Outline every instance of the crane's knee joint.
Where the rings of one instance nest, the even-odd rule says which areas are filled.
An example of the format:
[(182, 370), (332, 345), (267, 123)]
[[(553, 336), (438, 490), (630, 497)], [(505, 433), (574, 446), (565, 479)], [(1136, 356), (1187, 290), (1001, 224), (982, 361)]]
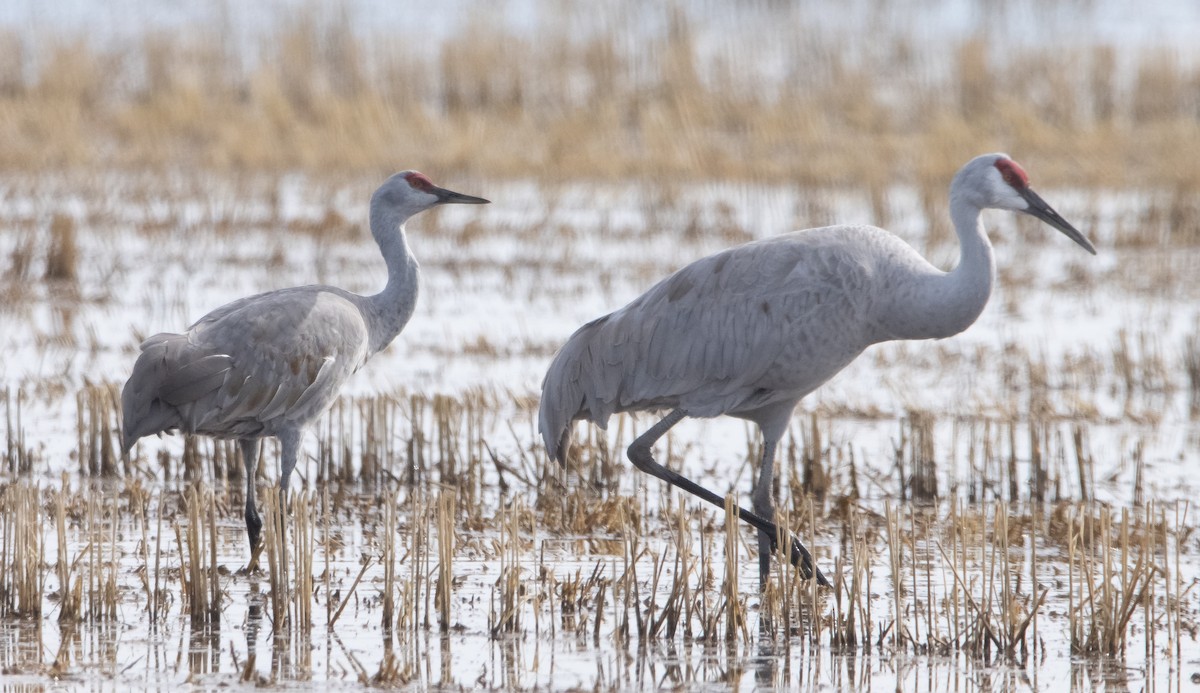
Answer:
[(627, 449), (626, 453), (629, 460), (639, 469), (644, 469), (647, 463), (652, 460), (652, 452), (650, 446), (640, 441), (634, 441)]

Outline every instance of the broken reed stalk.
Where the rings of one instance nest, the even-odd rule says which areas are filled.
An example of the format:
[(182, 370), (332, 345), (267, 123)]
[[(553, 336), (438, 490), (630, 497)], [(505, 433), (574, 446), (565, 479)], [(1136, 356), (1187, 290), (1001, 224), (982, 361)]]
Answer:
[(682, 620), (685, 638), (690, 638), (693, 614), (698, 611), (706, 633), (711, 629), (709, 625), (711, 609), (708, 591), (702, 581), (699, 587), (698, 599), (692, 592), (690, 578), (699, 571), (700, 575), (709, 576), (709, 556), (706, 533), (701, 532), (701, 555), (698, 561), (693, 554), (693, 543), (695, 535), (690, 528), (685, 506), (680, 504), (675, 506), (672, 538), (675, 549), (674, 567), (670, 594), (653, 631), (657, 631), (666, 623), (665, 638), (673, 639)]
[(642, 615), (639, 585), (637, 574), (637, 564), (648, 551), (639, 544), (640, 538), (633, 511), (624, 507), (622, 511), (623, 563), (624, 570), (621, 587), (623, 597), (621, 619), (616, 631), (619, 643), (628, 646), (630, 639), (629, 615), (632, 611), (636, 622), (637, 633), (639, 641), (645, 636), (645, 620)]
[(215, 501), (211, 490), (199, 484), (192, 484), (185, 493), (185, 503), (187, 515), (187, 526), (185, 534), (187, 553), (185, 567), (187, 572), (186, 593), (189, 615), (193, 626), (219, 623), (220, 613), (220, 591), (216, 566)]
[(152, 627), (158, 623), (159, 609), (163, 596), (160, 586), (160, 569), (162, 552), (161, 547), (163, 533), (164, 505), (165, 501), (164, 497), (160, 492), (159, 499), (154, 562), (153, 595), (150, 606)]
[(145, 503), (137, 503), (139, 523), (141, 530), (141, 544), (143, 569), (140, 574), (146, 599), (145, 604), (145, 611), (150, 614), (155, 597), (151, 581), (151, 562), (149, 552), (149, 531), (146, 510), (149, 506), (150, 502), (149, 496)]
[(492, 636), (497, 637), (503, 633), (517, 633), (521, 631), (521, 599), (520, 558), (521, 554), (520, 541), (520, 519), (524, 511), (524, 504), (518, 498), (501, 513), (500, 523), (501, 527), (500, 546), (501, 568), (498, 583), (500, 594), (500, 612), (493, 615), (491, 629)]
[(118, 554), (118, 542), (120, 522), (119, 501), (117, 494), (113, 493), (109, 498), (110, 516), (111, 520), (109, 530), (108, 541), (109, 553), (103, 597), (106, 615), (109, 620), (116, 620), (118, 616), (117, 612), (119, 598), (117, 576), (119, 567)]
[(791, 635), (791, 605), (792, 601), (791, 578), (791, 543), (787, 536), (787, 528), (792, 525), (786, 508), (778, 511), (775, 518), (777, 527), (776, 544), (779, 548), (777, 566), (774, 580), (769, 579), (762, 586), (760, 621), (760, 632), (769, 632), (773, 635), (777, 635), (781, 628), (786, 637)]
[(88, 494), (88, 503), (86, 531), (89, 540), (86, 552), (88, 556), (87, 591), (88, 604), (86, 612), (87, 617), (91, 622), (116, 619), (115, 602), (108, 599), (108, 576), (104, 568), (104, 549), (105, 535), (103, 526), (102, 497), (98, 494)]
[[(921, 618), (922, 606), (917, 580), (917, 567), (919, 562), (919, 555), (917, 543), (918, 534), (916, 528), (916, 518), (918, 510), (914, 507), (908, 514), (909, 528), (903, 539), (902, 546), (906, 544), (910, 558), (909, 563), (910, 593), (912, 597), (912, 628), (907, 630), (908, 638), (915, 648), (921, 641)], [(926, 631), (926, 643), (929, 633)], [(928, 614), (928, 607), (923, 610)]]
[(324, 569), (323, 573), (324, 587), (324, 598), (326, 603), (327, 621), (327, 629), (332, 627), (334, 611), (334, 603), (332, 598), (331, 585), (330, 558), (332, 552), (331, 535), (331, 527), (329, 485), (325, 483), (322, 487), (322, 514), (323, 536), (323, 551)]
[(366, 572), (372, 564), (372, 559), (366, 556), (362, 561), (362, 566), (359, 573), (356, 577), (349, 590), (332, 616), (329, 622), (327, 629), (332, 632), (333, 626), (336, 622), (345, 608), (349, 603)]
[[(701, 639), (710, 642), (717, 642), (721, 636), (720, 630), (722, 618), (727, 609), (727, 603), (720, 589), (713, 589), (717, 568), (715, 561), (715, 542), (723, 539), (723, 533), (706, 531), (702, 523), (698, 535), (693, 529), (687, 533), (685, 551), (689, 552), (694, 536), (699, 538), (699, 559), (692, 563), (694, 569), (682, 575), (682, 612), (683, 635), (686, 640), (692, 637), (692, 623), (697, 620), (701, 623)], [(685, 503), (678, 506), (681, 528), (691, 526)], [(692, 577), (698, 578), (693, 588)], [(710, 608), (715, 603), (717, 608)], [(699, 608), (695, 607), (698, 600)]]
[(735, 641), (739, 630), (746, 634), (745, 618), (741, 610), (738, 580), (738, 565), (739, 522), (736, 497), (731, 494), (725, 497), (725, 575), (722, 592), (725, 603), (726, 620), (725, 636), (728, 641)]
[(439, 615), (439, 627), (442, 632), (448, 632), (450, 625), (450, 616), (453, 581), (453, 558), (457, 542), (456, 535), (455, 513), (457, 506), (457, 493), (454, 487), (442, 487), (439, 493), (437, 502), (438, 512), (437, 518), (439, 563), (438, 564), (438, 578), (435, 601)]
[[(819, 643), (821, 635), (823, 622), (819, 615), (820, 587), (814, 573), (814, 578), (800, 582), (807, 589), (808, 603), (808, 618), (803, 619), (809, 630), (809, 643), (815, 645)], [(804, 497), (804, 505), (802, 509), (807, 511), (809, 528), (811, 533), (808, 537), (808, 546), (812, 546), (814, 552), (816, 548), (816, 530), (817, 526), (816, 513), (817, 498), (807, 493)], [(816, 570), (817, 560), (815, 552), (812, 556), (814, 572)], [(792, 571), (794, 583), (798, 572)], [(791, 559), (790, 554), (787, 562), (791, 565)]]
[(40, 513), (38, 487), (19, 482), (7, 488), (0, 498), (0, 506), (3, 510), (3, 547), (0, 551), (0, 616), (40, 617), (44, 583), (41, 569), (44, 551)]
[(1181, 558), (1185, 541), (1190, 532), (1185, 530), (1187, 523), (1187, 515), (1190, 508), (1190, 502), (1184, 501), (1181, 513), (1179, 501), (1175, 503), (1174, 512), (1174, 567), (1173, 574), (1170, 570), (1169, 556), (1167, 563), (1168, 571), (1164, 578), (1167, 585), (1167, 593), (1174, 598), (1168, 600), (1168, 613), (1174, 612), (1170, 621), (1174, 627), (1168, 629), (1169, 643), (1169, 652), (1178, 663), (1181, 655), (1182, 617), (1185, 603), (1181, 567)]
[[(78, 457), (82, 474), (94, 476), (115, 476), (118, 472), (119, 446), (116, 442), (116, 432), (120, 430), (119, 395), (116, 383), (86, 384), (76, 393), (77, 445)], [(126, 468), (124, 473), (128, 474), (130, 470)]]
[(71, 623), (81, 621), (82, 599), (82, 583), (77, 578), (72, 586), (73, 565), (70, 559), (68, 551), (66, 508), (68, 488), (66, 475), (64, 472), (62, 485), (55, 495), (55, 513), (57, 536), (57, 551), (58, 557), (56, 569), (59, 582), (60, 603), (58, 619), (60, 623)]
[(264, 489), (262, 505), (263, 531), (263, 549), (268, 559), (268, 580), (270, 587), (270, 601), (273, 626), (277, 633), (282, 632), (288, 624), (290, 600), (287, 569), (286, 530), (283, 520), (285, 499), (277, 486)]
[[(872, 604), (870, 596), (872, 592), (871, 588), (872, 576), (870, 557), (870, 549), (866, 535), (856, 531), (852, 525), (852, 531), (856, 577), (855, 584), (859, 613), (858, 618), (861, 624), (861, 641), (868, 650), (871, 646), (873, 621)], [(857, 525), (858, 514), (853, 516)]]
[(1074, 583), (1069, 607), (1071, 611), (1071, 649), (1074, 654), (1117, 656), (1125, 651), (1129, 625), (1132, 615), (1153, 584), (1155, 575), (1161, 570), (1151, 561), (1157, 550), (1153, 527), (1141, 526), (1138, 538), (1130, 534), (1139, 528), (1132, 526), (1128, 511), (1122, 509), (1120, 525), (1114, 526), (1111, 510), (1101, 506), (1098, 519), (1085, 510), (1073, 518), (1069, 547), (1070, 572)]
[(1007, 504), (998, 501), (994, 504), (992, 544), (999, 552), (1000, 585), (999, 602), (1001, 611), (1000, 622), (1004, 651), (1007, 656), (1011, 656), (1015, 626), (1013, 619), (1015, 612), (1008, 533), (1009, 519)]
[(1031, 642), (1036, 644), (1036, 640), (1027, 640), (1026, 634), (1032, 624), (1036, 624), (1036, 616), (1043, 602), (1048, 594), (1048, 590), (1039, 592), (1036, 569), (1036, 531), (1037, 517), (1033, 518), (1031, 522), (1035, 529), (1031, 544), (1030, 588), (1032, 593), (1032, 601), (1027, 611), (1016, 601), (1016, 587), (1012, 585), (1012, 579), (1016, 574), (1011, 562), (1009, 540), (1009, 510), (1006, 504), (997, 501), (994, 517), (994, 527), (993, 536), (999, 535), (1000, 550), (1002, 555), (1001, 568), (1003, 572), (1002, 591), (1000, 602), (1001, 646), (1005, 657), (1011, 660), (1018, 656), (1018, 645), (1023, 658)]
[(404, 628), (414, 631), (423, 625), (428, 626), (428, 610), (422, 610), (422, 604), (428, 604), (429, 546), (428, 509), (425, 493), (410, 494), (409, 546), (408, 550), (409, 580), (403, 587), (402, 617), (401, 622)]
[[(379, 537), (383, 570), (383, 592), (381, 602), (381, 625), (386, 639), (390, 639), (394, 623), (395, 605), (396, 536), (397, 532), (396, 522), (397, 508), (396, 493), (389, 493), (385, 496), (383, 511), (382, 536)], [(416, 522), (415, 516), (411, 521)]]
[(885, 501), (885, 515), (890, 575), (892, 582), (893, 608), (891, 629), (893, 646), (899, 648), (903, 647), (904, 643), (901, 638), (903, 610), (902, 592), (903, 572), (903, 542), (901, 534), (898, 512), (892, 508), (890, 501)]
[(29, 472), (33, 466), (33, 459), (32, 452), (26, 445), (24, 428), (21, 418), (22, 404), (24, 397), (24, 391), (21, 387), (16, 389), (15, 396), (11, 387), (6, 386), (5, 395), (6, 415), (5, 419), (6, 429), (6, 455), (8, 471), (11, 476), (17, 476)]
[(290, 501), (293, 544), (294, 584), (293, 600), (294, 604), (294, 617), (292, 623), (304, 634), (310, 633), (312, 626), (313, 576), (313, 557), (314, 547), (312, 510), (313, 498), (310, 490), (293, 493)]

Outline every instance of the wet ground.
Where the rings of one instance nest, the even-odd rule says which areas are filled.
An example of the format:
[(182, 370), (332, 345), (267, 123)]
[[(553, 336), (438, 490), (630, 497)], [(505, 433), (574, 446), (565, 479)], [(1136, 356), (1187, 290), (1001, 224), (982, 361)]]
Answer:
[[(297, 177), (238, 182), (180, 177), (52, 177), (8, 179), (1, 211), (0, 259), (8, 263), (1, 326), (6, 403), (4, 599), (16, 600), (17, 488), (39, 487), (37, 525), (40, 614), (0, 617), (0, 660), (6, 689), (237, 686), (380, 685), (460, 688), (868, 688), (931, 690), (1053, 689), (1182, 690), (1196, 671), (1197, 567), (1194, 394), (1195, 285), (1180, 281), (1197, 263), (1191, 248), (1156, 250), (1121, 241), (1122, 221), (1140, 216), (1144, 199), (1096, 214), (1089, 194), (1041, 191), (1066, 217), (1096, 220), (1086, 231), (1102, 250), (1094, 259), (1049, 232), (991, 215), (1001, 281), (979, 323), (950, 341), (877, 346), (801, 406), (781, 452), (779, 505), (839, 588), (815, 595), (783, 573), (765, 599), (758, 594), (753, 535), (744, 530), (729, 545), (721, 511), (680, 497), (630, 469), (618, 453), (651, 419), (615, 419), (607, 435), (579, 431), (584, 453), (568, 474), (547, 467), (535, 433), (536, 386), (555, 348), (576, 325), (619, 306), (683, 262), (751, 238), (831, 220), (863, 221), (859, 195), (783, 188), (696, 186), (664, 197), (617, 186), (590, 191), (482, 181), (440, 182), (502, 201), (481, 211), (448, 209), (412, 221), (409, 240), (422, 264), (425, 284), (413, 323), (348, 388), (346, 400), (308, 437), (296, 484), (311, 501), (311, 629), (291, 602), (286, 626), (274, 611), (270, 566), (247, 576), (238, 466), (230, 448), (173, 438), (144, 440), (128, 464), (111, 456), (116, 424), (111, 395), (127, 375), (141, 336), (184, 326), (206, 311), (242, 294), (317, 280), (368, 293), (383, 285), (383, 267), (361, 224), (373, 180), (334, 185)], [(660, 452), (668, 463), (721, 492), (748, 493), (755, 438), (741, 421), (681, 423)], [(192, 623), (186, 490), (194, 481), (213, 491), (215, 540), (199, 574), (218, 577), (217, 615)], [(913, 193), (899, 188), (892, 195), (897, 232), (946, 266), (955, 246), (926, 240)], [(452, 487), (454, 536), (447, 629), (440, 628), (438, 496)], [(45, 232), (55, 215), (70, 217), (78, 256), (73, 280), (44, 278), (52, 249)], [(55, 502), (66, 473), (65, 551), (82, 614), (64, 621)], [(921, 473), (937, 481), (937, 499), (921, 500), (912, 480)], [(276, 449), (268, 443), (260, 489), (276, 479)], [(738, 568), (733, 610), (724, 558), (731, 545)], [(815, 468), (824, 476), (811, 511), (803, 489)], [(392, 588), (387, 590), (387, 536), (394, 538)], [(387, 593), (394, 599), (391, 633), (383, 628)], [(386, 531), (388, 499), (395, 500), (395, 531)], [(1097, 654), (1106, 627), (1115, 654)], [(1116, 628), (1102, 616), (1121, 607)]]

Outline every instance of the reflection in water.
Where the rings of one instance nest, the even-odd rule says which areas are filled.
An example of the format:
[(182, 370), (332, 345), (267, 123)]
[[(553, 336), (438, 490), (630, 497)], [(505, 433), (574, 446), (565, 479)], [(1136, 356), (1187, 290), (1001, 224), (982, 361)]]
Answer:
[(288, 680), (292, 673), (292, 655), (291, 651), (292, 635), (290, 629), (279, 629), (273, 633), (272, 640), (271, 673), (271, 680), (276, 681)]
[[(780, 658), (777, 653), (774, 639), (769, 637), (760, 635), (758, 639), (756, 656), (752, 659), (756, 686), (760, 688), (778, 688), (780, 684), (778, 679)], [(784, 665), (788, 661), (785, 656)]]
[(263, 602), (264, 596), (260, 591), (257, 576), (250, 574), (248, 589), (245, 595), (247, 607), (244, 629), (247, 655), (246, 660), (241, 669), (240, 680), (244, 682), (256, 681), (257, 677), (256, 667), (257, 661), (257, 643), (262, 624)]
[(451, 650), (451, 642), (449, 636), (443, 635), (439, 637), (440, 643), (440, 660), (441, 666), (439, 683), (444, 686), (452, 686), (455, 682), (455, 678), (453, 674), (453, 668)]
[[(1130, 684), (1133, 673), (1142, 674), (1140, 670), (1132, 670), (1118, 659), (1104, 658), (1076, 658), (1071, 660), (1071, 693), (1099, 690), (1111, 691), (1115, 693), (1121, 693), (1131, 690)], [(1138, 688), (1144, 683), (1150, 683), (1153, 689), (1152, 678), (1145, 681), (1136, 681)]]
[[(501, 688), (517, 689), (521, 687), (521, 673), (524, 667), (522, 652), (522, 638), (518, 636), (506, 636), (498, 637), (492, 650), (493, 654), (493, 671), (500, 671), (501, 678), (497, 685)], [(500, 660), (499, 667), (495, 666), (495, 652), (499, 653)]]
[[(897, 689), (916, 691), (971, 690), (1149, 690), (1179, 686), (1180, 662), (1155, 668), (1139, 648), (1129, 647), (1126, 660), (1070, 659), (1065, 642), (1046, 641), (1043, 633), (1064, 630), (1062, 611), (1045, 610), (1038, 642), (1028, 660), (974, 660), (967, 656), (932, 657), (898, 653), (876, 639), (872, 651), (811, 645), (805, 629), (791, 629), (793, 638), (759, 636), (748, 641), (714, 642), (688, 636), (682, 624), (671, 638), (638, 637), (634, 603), (648, 609), (649, 572), (637, 576), (645, 591), (638, 600), (607, 599), (600, 610), (576, 595), (576, 609), (563, 609), (552, 580), (527, 583), (521, 605), (539, 615), (525, 619), (526, 631), (493, 637), (487, 596), (497, 589), (496, 565), (477, 544), (457, 565), (455, 626), (445, 635), (422, 625), (430, 599), (409, 601), (411, 626), (382, 637), (378, 574), (363, 571), (361, 557), (371, 547), (353, 531), (365, 521), (357, 517), (341, 524), (342, 542), (330, 556), (327, 595), (346, 608), (334, 628), (304, 633), (271, 623), (263, 576), (219, 573), (224, 598), (221, 626), (190, 627), (180, 598), (178, 553), (162, 552), (161, 569), (139, 572), (128, 568), (150, 562), (134, 539), (107, 554), (119, 557), (117, 576), (134, 576), (118, 587), (117, 618), (72, 624), (55, 619), (54, 599), (47, 598), (42, 621), (0, 620), (0, 691), (56, 677), (102, 683), (94, 688), (120, 690), (135, 684), (168, 687), (184, 680), (206, 686), (285, 685), (290, 682), (341, 681), (385, 686), (529, 688), (660, 688), (704, 685), (761, 690)], [(232, 522), (221, 543), (226, 563), (242, 560), (244, 533)], [(158, 619), (146, 618), (150, 593), (162, 594)], [(81, 556), (89, 541), (82, 531), (70, 544), (68, 554)], [(256, 654), (269, 649), (269, 655), (260, 667)], [(587, 556), (576, 566), (582, 570), (594, 564)], [(527, 546), (524, 556), (541, 555)]]
[[(245, 608), (242, 627), (187, 627), (184, 620), (167, 619), (142, 645), (131, 646), (128, 627), (118, 623), (59, 624), (53, 621), (0, 622), (0, 691), (21, 690), (22, 677), (45, 681), (49, 675), (75, 681), (93, 671), (107, 681), (186, 681), (205, 684), (240, 681), (257, 685), (313, 680), (316, 669), (323, 680), (344, 680), (384, 686), (414, 684), (445, 688), (472, 686), (517, 689), (555, 685), (645, 689), (688, 687), (703, 682), (739, 689), (816, 691), (828, 689), (934, 691), (1046, 690), (1113, 691), (1179, 689), (1179, 662), (1169, 667), (1173, 682), (1157, 681), (1155, 666), (1144, 670), (1117, 659), (1046, 659), (1026, 666), (976, 662), (967, 656), (934, 657), (879, 652), (837, 654), (795, 639), (760, 637), (751, 642), (711, 643), (680, 639), (597, 646), (592, 639), (508, 636), (489, 640), (489, 647), (473, 648), (470, 635), (444, 635), (419, 631), (381, 641), (377, 628), (362, 638), (353, 627), (332, 634), (319, 628), (314, 636), (272, 631), (263, 618), (262, 595), (246, 582), (236, 598)], [(256, 668), (260, 637), (270, 637), (270, 667), (262, 672)]]
[(188, 665), (192, 680), (197, 680), (202, 676), (221, 672), (221, 634), (219, 624), (215, 622), (201, 625), (191, 630), (187, 655)]

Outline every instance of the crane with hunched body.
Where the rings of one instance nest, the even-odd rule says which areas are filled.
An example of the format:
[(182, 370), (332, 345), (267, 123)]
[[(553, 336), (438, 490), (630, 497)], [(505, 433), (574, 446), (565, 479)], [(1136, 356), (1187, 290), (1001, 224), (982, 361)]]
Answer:
[(996, 275), (993, 249), (979, 216), (986, 208), (1028, 213), (1050, 225), (1094, 255), (1093, 244), (1030, 189), (1026, 172), (1006, 154), (989, 154), (973, 158), (956, 173), (949, 190), (950, 213), (960, 244), (960, 260), (951, 272), (937, 269), (897, 236), (873, 226), (841, 225), (794, 232), (727, 249), (683, 267), (619, 310), (589, 322), (576, 331), (554, 357), (542, 384), (538, 426), (549, 457), (565, 465), (575, 420), (588, 420), (603, 428), (611, 416), (619, 412), (660, 411), (669, 412), (635, 439), (626, 452), (635, 467), (722, 508), (724, 498), (654, 460), (653, 445), (683, 418), (737, 417), (757, 424), (763, 438), (761, 468), (752, 490), (752, 511), (738, 507), (739, 518), (758, 529), (760, 586), (766, 583), (778, 536), (789, 539), (791, 559), (804, 576), (828, 584), (807, 550), (792, 534), (781, 535), (774, 522), (774, 503), (771, 492), (776, 448), (799, 401), (847, 366), (869, 346), (886, 341), (947, 338), (963, 331), (977, 319), (988, 301)]
[(131, 374), (122, 391), (122, 449), (126, 456), (138, 439), (148, 435), (176, 431), (238, 441), (243, 460), (246, 485), (245, 518), (254, 566), (263, 523), (256, 507), (255, 482), (260, 438), (276, 437), (282, 446), (279, 486), (285, 499), (304, 431), (333, 404), (346, 381), (374, 355), (389, 345), (412, 317), (418, 295), (419, 267), (406, 242), (405, 222), (413, 215), (445, 203), (484, 204), (489, 201), (436, 187), (424, 174), (409, 170), (392, 175), (373, 194), (370, 204), (370, 229), (387, 265), (388, 279), (381, 293), (365, 297), (332, 286), (314, 285), (278, 290), (243, 298), (211, 311), (182, 333), (159, 333), (145, 340)]

